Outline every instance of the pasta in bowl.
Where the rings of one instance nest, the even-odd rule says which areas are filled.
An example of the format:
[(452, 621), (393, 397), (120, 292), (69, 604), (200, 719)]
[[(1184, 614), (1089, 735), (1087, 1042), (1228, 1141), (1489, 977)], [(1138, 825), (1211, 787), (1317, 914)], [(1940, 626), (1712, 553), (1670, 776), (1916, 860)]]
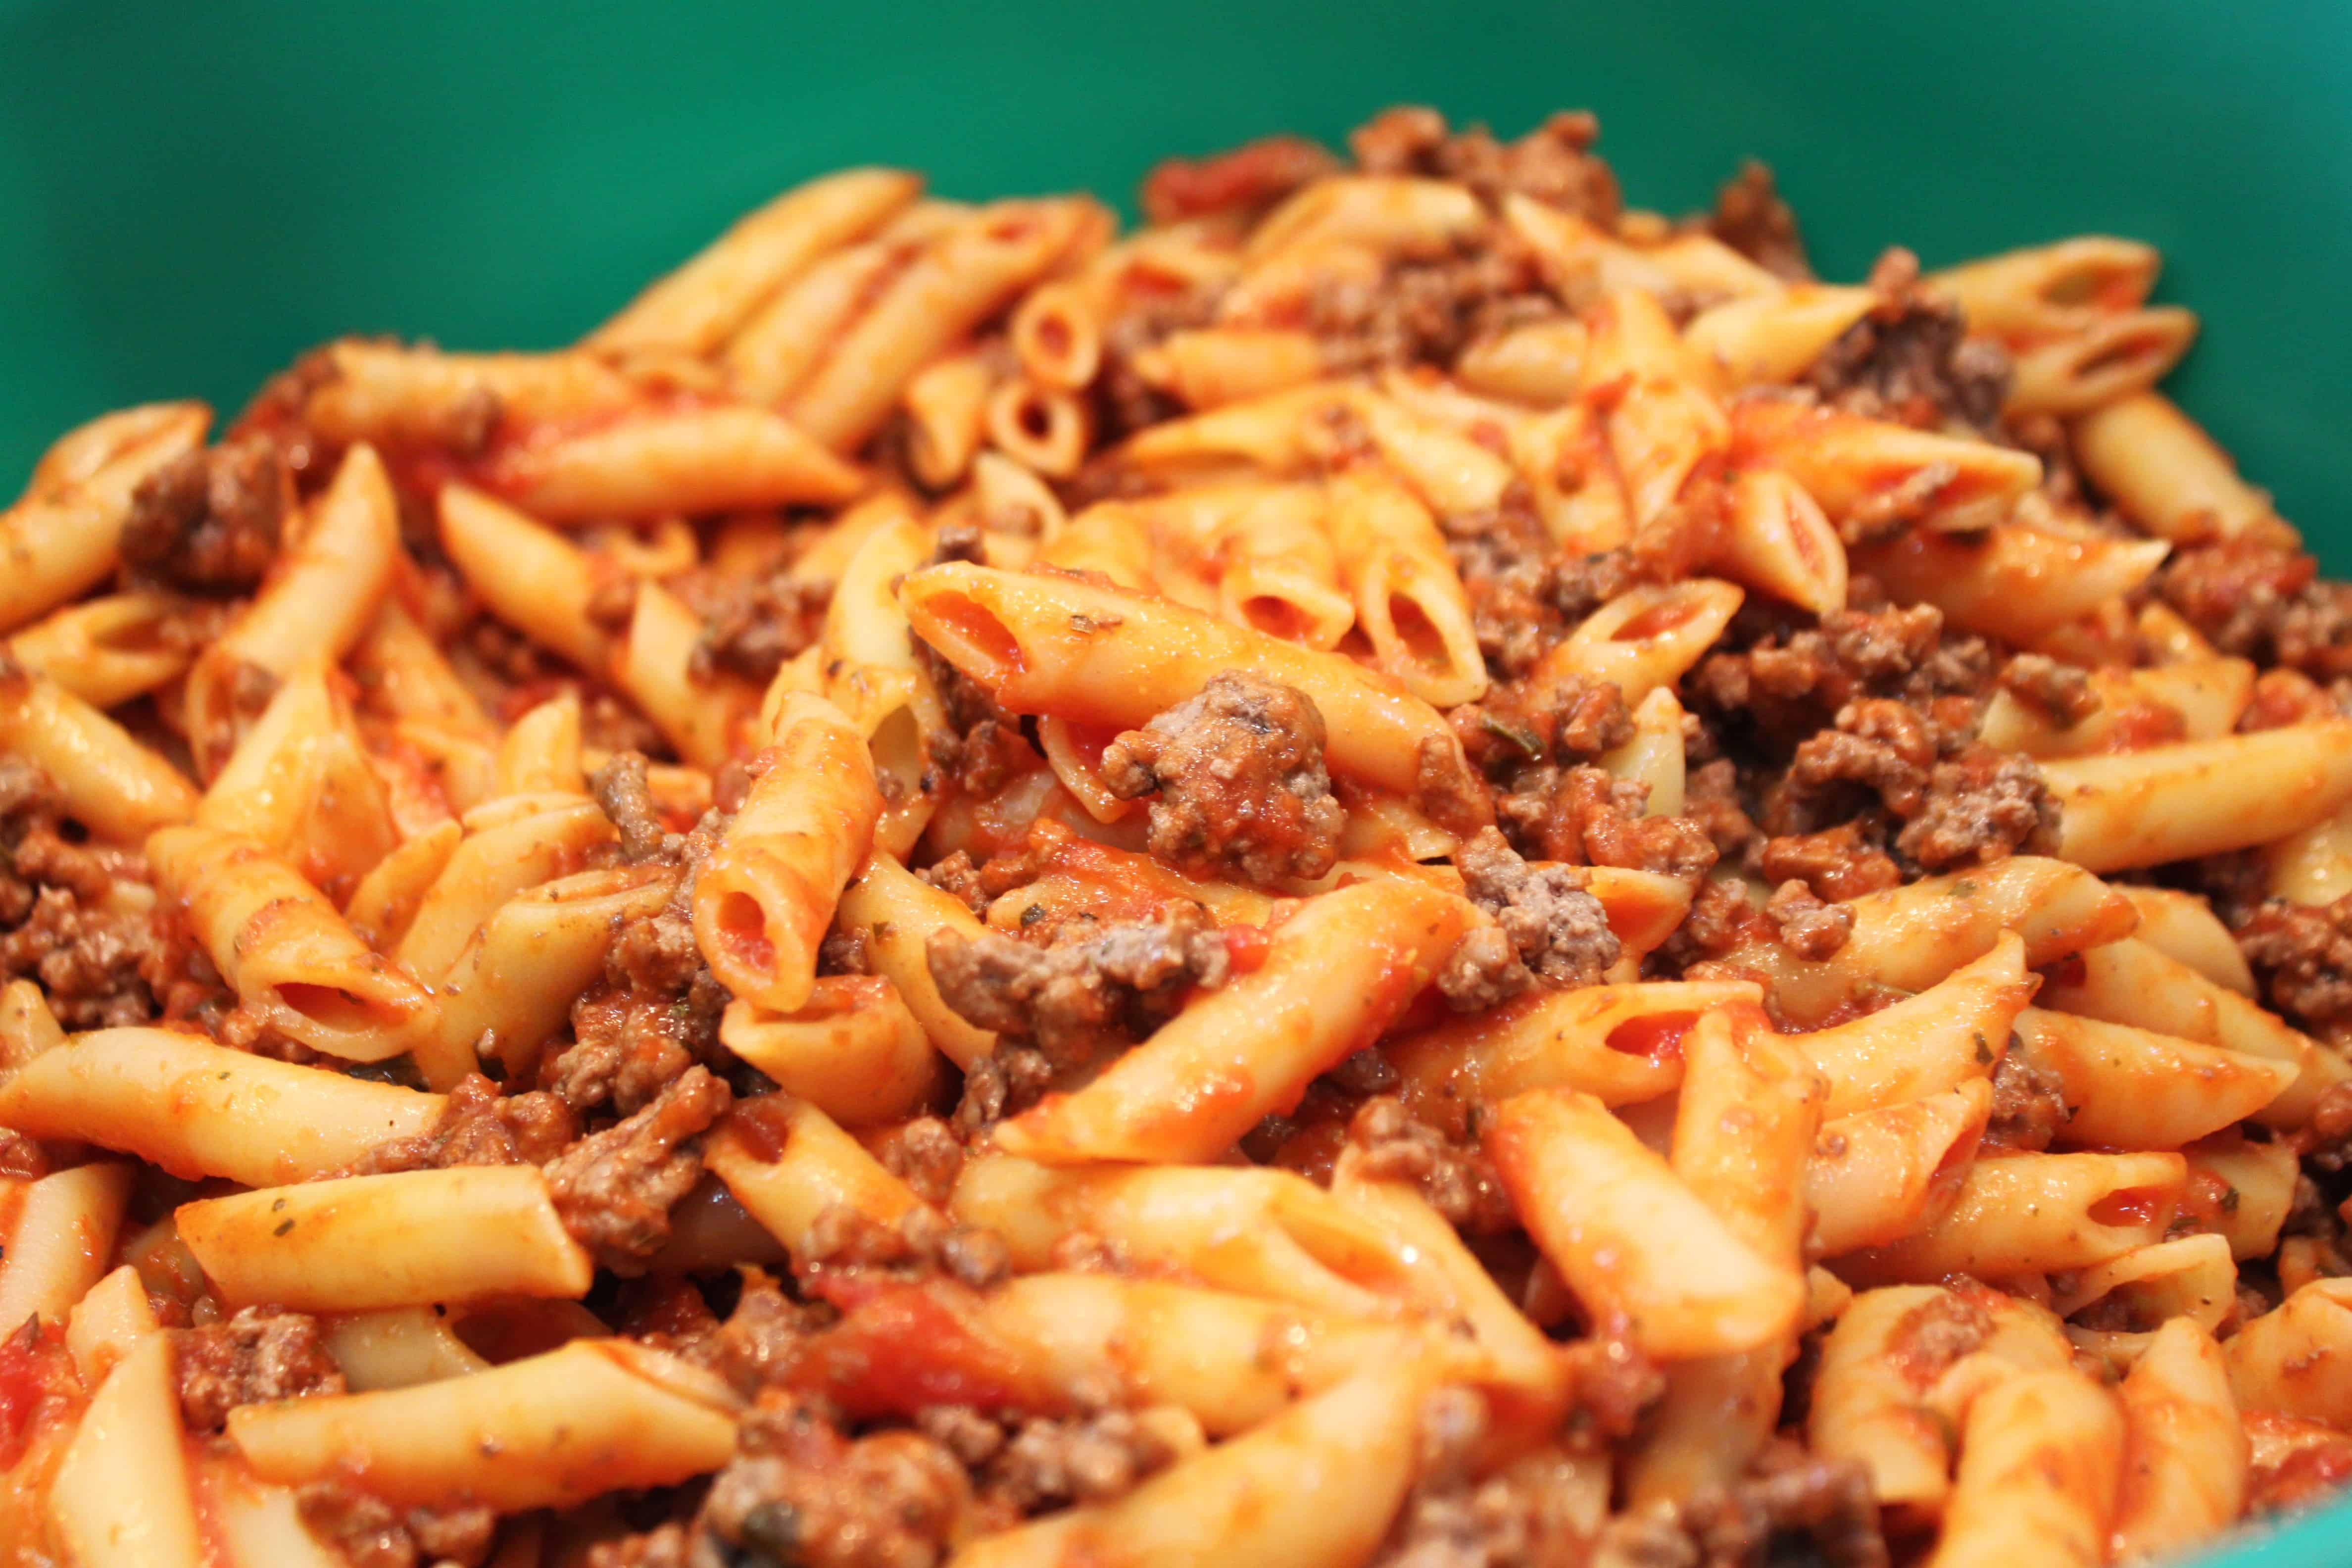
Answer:
[(760, 208), (568, 351), (473, 353), (353, 338), (306, 356), (207, 444), (210, 410), (184, 403), (116, 412), (62, 437), (2, 515), (0, 917), (0, 1555), (84, 1564), (1381, 1564), (2087, 1563), (2172, 1555), (2324, 1496), (2352, 1468), (2352, 1268), (2344, 1255), (2352, 912), (2352, 596), (2157, 384), (2195, 334), (2143, 245), (2094, 236), (1927, 274), (1897, 248), (1855, 285), (1823, 283), (1760, 168), (1690, 221), (1626, 208), (1580, 114), (1507, 143), (1398, 109), (1332, 153), (1286, 138), (1154, 172), (1134, 231), (1087, 197), (957, 204), (887, 169), (821, 178)]

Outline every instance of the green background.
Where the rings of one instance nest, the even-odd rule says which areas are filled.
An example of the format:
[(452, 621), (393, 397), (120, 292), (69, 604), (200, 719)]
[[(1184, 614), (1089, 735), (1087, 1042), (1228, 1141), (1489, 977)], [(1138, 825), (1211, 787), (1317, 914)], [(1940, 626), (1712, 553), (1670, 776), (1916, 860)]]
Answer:
[[(1930, 263), (2092, 229), (2148, 238), (2168, 257), (2162, 293), (2199, 310), (2208, 332), (2173, 387), (2340, 565), (2352, 564), (2341, 449), (2352, 416), (2352, 5), (2323, 0), (1981, 0), (1972, 6), (1669, 1), (1518, 5), (1205, 0), (1153, 7), (1027, 0), (967, 8), (739, 1), (704, 5), (421, 0), (397, 6), (0, 0), (0, 486), (11, 486), (57, 429), (110, 405), (193, 392), (229, 409), (301, 347), (343, 331), (395, 331), (458, 346), (554, 345), (581, 331), (751, 204), (799, 177), (856, 161), (916, 165), (952, 195), (1083, 187), (1124, 199), (1153, 159), (1287, 128), (1334, 138), (1386, 102), (1418, 100), (1516, 133), (1555, 107), (1592, 107), (1632, 201), (1674, 212), (1700, 205), (1748, 153), (1774, 163), (1827, 276), (1855, 278), (1885, 243), (1907, 243)], [(2352, 1562), (2351, 1520), (2274, 1539), (2263, 1568)]]

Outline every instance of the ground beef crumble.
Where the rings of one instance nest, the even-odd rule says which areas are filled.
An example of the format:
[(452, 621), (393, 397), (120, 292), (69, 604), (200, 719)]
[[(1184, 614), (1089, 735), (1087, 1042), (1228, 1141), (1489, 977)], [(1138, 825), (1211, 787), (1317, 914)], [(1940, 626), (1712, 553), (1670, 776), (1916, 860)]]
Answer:
[[(54, 785), (37, 766), (20, 758), (0, 756), (0, 980), (28, 978), (38, 982), (58, 1021), (70, 1031), (147, 1024), (154, 1016), (156, 994), (172, 971), (170, 945), (143, 898), (116, 899), (117, 884), (145, 884), (144, 858), (136, 854), (78, 841), (78, 830), (62, 819)], [(0, 681), (25, 677), (0, 655)]]
[(2242, 950), (2263, 981), (2270, 1005), (2335, 1038), (2352, 1019), (2352, 894), (2326, 905), (2307, 907), (2271, 899), (2257, 908), (2236, 933)]
[(337, 1478), (306, 1484), (298, 1493), (297, 1507), (309, 1531), (339, 1551), (352, 1568), (420, 1568), (421, 1564), (453, 1563), (470, 1568), (487, 1560), (495, 1536), (497, 1516), (489, 1508), (467, 1503), (403, 1507), (386, 1502), (350, 1479)]
[(2352, 675), (2352, 584), (2318, 581), (2316, 561), (2306, 553), (2252, 540), (2231, 540), (2175, 552), (2156, 580), (2160, 596), (2222, 652), (2284, 665), (2326, 680)]
[(697, 1065), (668, 1083), (646, 1107), (611, 1127), (581, 1139), (545, 1167), (551, 1198), (567, 1229), (605, 1267), (625, 1276), (643, 1272), (644, 1264), (669, 1237), (669, 1209), (691, 1189), (703, 1172), (698, 1137), (725, 1112), (732, 1100), (728, 1086)]
[(1411, 1182), (1449, 1223), (1472, 1236), (1507, 1233), (1517, 1225), (1517, 1216), (1487, 1156), (1475, 1144), (1457, 1143), (1426, 1123), (1415, 1120), (1394, 1095), (1380, 1095), (1365, 1100), (1349, 1121), (1349, 1139), (1363, 1151), (1360, 1173), (1370, 1178)]
[(534, 1091), (505, 1097), (495, 1084), (479, 1073), (469, 1073), (450, 1090), (439, 1119), (427, 1132), (379, 1144), (340, 1174), (357, 1175), (475, 1165), (543, 1164), (562, 1152), (577, 1135), (577, 1123), (568, 1106), (556, 1095)]
[(1615, 779), (1599, 767), (1545, 767), (1522, 773), (1511, 792), (1497, 798), (1496, 813), (1523, 854), (1575, 865), (1599, 865), (1661, 872), (1696, 884), (1716, 862), (1718, 853), (1704, 827), (1686, 817), (1643, 816), (1648, 785)]
[(1854, 918), (1853, 910), (1821, 900), (1802, 879), (1790, 879), (1777, 887), (1764, 906), (1763, 914), (1778, 930), (1780, 944), (1798, 956), (1812, 962), (1825, 962), (1843, 947), (1852, 931)]
[(2013, 1048), (2004, 1055), (1992, 1073), (1992, 1111), (1983, 1140), (1989, 1145), (2030, 1152), (2045, 1151), (2073, 1115), (2064, 1099), (2064, 1085), (2058, 1074)]
[(940, 1444), (912, 1430), (891, 1430), (851, 1440), (816, 1405), (777, 1391), (765, 1395), (739, 1428), (736, 1455), (714, 1480), (695, 1526), (721, 1548), (719, 1561), (744, 1565), (794, 1564), (803, 1568), (930, 1568), (944, 1558), (953, 1531), (971, 1505), (971, 1483), (955, 1457)]
[(343, 1375), (325, 1347), (317, 1321), (307, 1315), (249, 1306), (225, 1321), (173, 1331), (180, 1403), (188, 1427), (196, 1432), (219, 1431), (232, 1409), (244, 1405), (316, 1394), (344, 1393)]
[(1917, 258), (1898, 247), (1886, 252), (1874, 268), (1871, 281), (1882, 301), (1826, 349), (1807, 374), (1806, 383), (1828, 403), (1858, 414), (1930, 428), (1957, 424), (1978, 433), (1993, 431), (2012, 375), (2008, 353), (1990, 340), (1969, 338), (1958, 306), (1920, 286)]
[(944, 929), (930, 936), (925, 957), (943, 1001), (974, 1026), (1035, 1047), (1056, 1070), (1084, 1062), (1108, 1042), (1142, 1038), (1175, 1014), (1192, 987), (1221, 987), (1230, 973), (1227, 950), (1221, 932), (1196, 904), (1174, 903), (1157, 920), (1118, 923), (1094, 929), (1052, 946), (1041, 946), (988, 931), (970, 938)]
[(1596, 984), (1620, 955), (1620, 943), (1607, 925), (1605, 911), (1588, 889), (1590, 879), (1578, 868), (1564, 866), (1530, 867), (1495, 828), (1485, 828), (1464, 843), (1454, 857), (1471, 901), (1495, 920), (1494, 928), (1479, 927), (1469, 935), (1438, 977), (1439, 989), (1458, 1010), (1480, 1010), (1538, 984), (1555, 989)]
[(1409, 106), (1388, 109), (1351, 133), (1349, 140), (1359, 167), (1370, 174), (1432, 175), (1461, 182), (1491, 203), (1508, 194), (1521, 195), (1581, 216), (1605, 228), (1613, 228), (1622, 206), (1618, 183), (1606, 162), (1590, 153), (1601, 133), (1598, 120), (1588, 111), (1557, 112), (1527, 135), (1503, 143), (1480, 126), (1453, 133), (1436, 110)]
[(1753, 158), (1744, 163), (1736, 177), (1721, 185), (1706, 228), (1717, 238), (1779, 277), (1793, 281), (1809, 281), (1813, 276), (1794, 213), (1780, 195), (1769, 167)]
[(198, 593), (226, 593), (250, 588), (258, 582), (278, 551), (285, 516), (293, 500), (293, 479), (277, 442), (265, 437), (244, 435), (214, 448), (191, 451), (158, 468), (138, 486), (123, 525), (120, 550), (133, 578)]
[(2087, 671), (2043, 655), (2027, 653), (2011, 656), (1999, 676), (2000, 685), (2062, 729), (2071, 729), (2098, 710), (2101, 700), (2091, 687)]
[(1324, 754), (1326, 730), (1323, 715), (1303, 692), (1246, 671), (1230, 670), (1213, 676), (1200, 693), (1158, 714), (1140, 730), (1121, 732), (1103, 752), (1101, 772), (1107, 786), (1121, 798), (1150, 797), (1148, 845), (1151, 853), (1187, 874), (1207, 878), (1235, 876), (1260, 886), (1322, 876), (1335, 864), (1345, 812), (1332, 794)]

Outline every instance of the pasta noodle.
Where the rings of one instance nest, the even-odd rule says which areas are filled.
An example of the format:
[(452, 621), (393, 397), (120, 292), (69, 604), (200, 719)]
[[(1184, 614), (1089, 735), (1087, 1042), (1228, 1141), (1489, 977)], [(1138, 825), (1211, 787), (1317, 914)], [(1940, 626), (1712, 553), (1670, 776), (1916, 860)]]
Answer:
[(1331, 152), (1286, 137), (1154, 170), (1129, 233), (1091, 195), (950, 202), (897, 169), (850, 168), (774, 195), (565, 348), (480, 353), (369, 338), (325, 344), (220, 427), (194, 402), (104, 414), (55, 442), (0, 528), (0, 1562), (121, 1568), (448, 1563), (499, 1568), (2032, 1568), (2177, 1559), (2352, 1476), (2352, 595), (2160, 383), (2197, 333), (2143, 244), (2091, 235), (1919, 273), (1894, 250), (1863, 281), (1814, 276), (1760, 168), (1693, 219), (1627, 207), (1580, 113), (1507, 141), (1399, 108)]

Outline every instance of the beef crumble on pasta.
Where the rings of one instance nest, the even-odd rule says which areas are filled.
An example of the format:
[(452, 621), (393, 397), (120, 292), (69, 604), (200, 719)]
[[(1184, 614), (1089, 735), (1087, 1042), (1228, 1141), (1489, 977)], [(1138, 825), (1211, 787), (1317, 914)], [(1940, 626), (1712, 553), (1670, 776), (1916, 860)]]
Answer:
[(1088, 198), (945, 202), (900, 171), (851, 170), (778, 196), (569, 351), (484, 354), (348, 338), (304, 357), (207, 445), (208, 409), (172, 403), (111, 413), (58, 439), (0, 526), (0, 1563), (273, 1562), (855, 1568), (1277, 1561), (1310, 1568), (1591, 1568), (2137, 1561), (2323, 1498), (2352, 1468), (2352, 616), (2285, 521), (2156, 384), (2194, 335), (2143, 245), (2086, 237), (1935, 271), (1895, 247), (1856, 285), (1820, 281), (1769, 173), (1751, 163), (1691, 220), (1627, 207), (1584, 113), (1509, 142), (1400, 108), (1330, 151), (1286, 137), (1155, 171), (1131, 233)]

